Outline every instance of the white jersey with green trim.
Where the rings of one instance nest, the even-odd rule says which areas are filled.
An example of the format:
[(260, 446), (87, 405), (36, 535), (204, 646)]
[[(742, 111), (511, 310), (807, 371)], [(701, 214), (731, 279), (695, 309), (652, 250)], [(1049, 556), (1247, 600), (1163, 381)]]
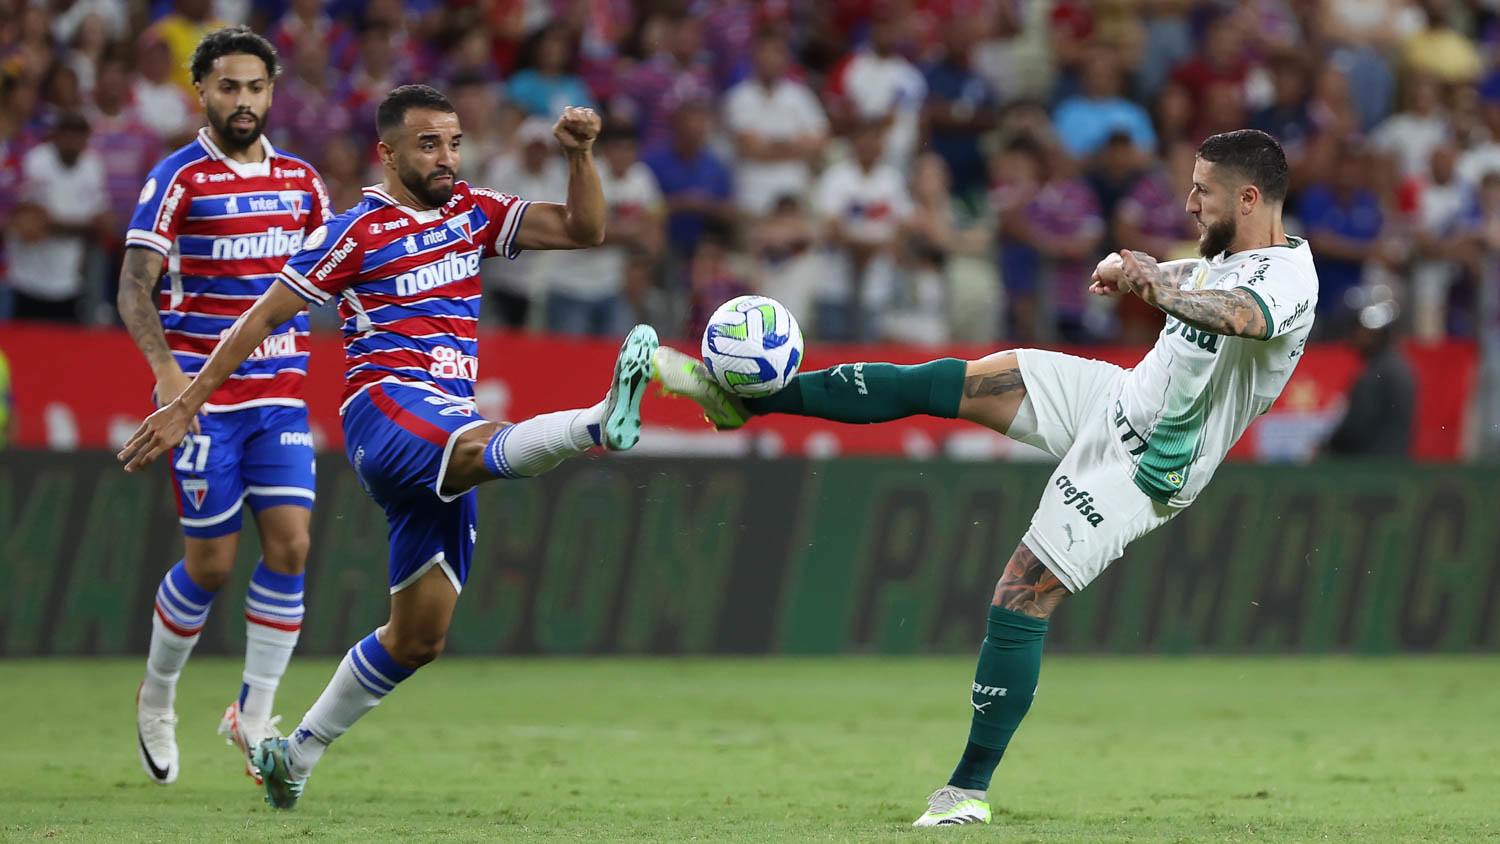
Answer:
[(1268, 410), (1284, 388), (1302, 354), (1313, 320), (1319, 285), (1307, 240), (1288, 236), (1288, 244), (1201, 259), (1184, 289), (1240, 289), (1249, 292), (1261, 309), (1268, 330), (1265, 339), (1225, 336), (1197, 331), (1169, 315), (1154, 347), (1123, 380), (1111, 412), (1120, 447), (1131, 463), (1135, 485), (1153, 499), (1174, 506), (1186, 506), (1201, 492), (1222, 460), (1253, 419)]

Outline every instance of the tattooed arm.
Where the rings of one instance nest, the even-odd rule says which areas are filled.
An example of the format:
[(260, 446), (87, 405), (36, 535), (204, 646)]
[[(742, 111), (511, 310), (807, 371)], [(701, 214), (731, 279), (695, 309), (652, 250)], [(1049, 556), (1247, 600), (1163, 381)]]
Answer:
[(164, 405), (178, 396), (187, 386), (190, 380), (183, 372), (169, 349), (159, 317), (155, 291), (165, 260), (159, 253), (142, 247), (128, 247), (125, 252), (120, 278), (117, 304), (121, 318), (151, 369), (156, 380), (155, 398), (159, 405)]
[(1270, 334), (1265, 315), (1255, 298), (1245, 290), (1181, 290), (1180, 285), (1187, 269), (1172, 266), (1183, 262), (1160, 265), (1148, 255), (1128, 251), (1121, 253), (1119, 284), (1121, 290), (1132, 290), (1144, 301), (1198, 330), (1220, 335), (1266, 339)]

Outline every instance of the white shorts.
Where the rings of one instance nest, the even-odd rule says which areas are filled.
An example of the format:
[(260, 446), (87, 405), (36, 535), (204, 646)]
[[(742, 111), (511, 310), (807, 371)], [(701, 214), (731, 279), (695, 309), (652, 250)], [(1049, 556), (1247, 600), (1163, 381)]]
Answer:
[(1081, 590), (1123, 553), (1127, 545), (1165, 523), (1182, 510), (1159, 503), (1142, 492), (1132, 480), (1133, 467), (1119, 447), (1111, 421), (1112, 405), (1126, 371), (1112, 364), (1043, 350), (1019, 349), (1015, 351), (1027, 393), (1007, 435), (1042, 449), (1061, 459), (1050, 479), (1023, 542), (1072, 593)]

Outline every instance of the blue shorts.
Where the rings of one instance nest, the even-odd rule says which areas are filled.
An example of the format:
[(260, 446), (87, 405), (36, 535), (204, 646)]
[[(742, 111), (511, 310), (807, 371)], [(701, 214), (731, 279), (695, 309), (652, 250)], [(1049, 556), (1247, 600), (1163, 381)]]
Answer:
[(199, 434), (188, 433), (182, 445), (172, 450), (172, 468), (181, 526), (188, 537), (211, 538), (237, 533), (241, 529), (243, 504), (247, 499), (254, 513), (280, 504), (312, 508), (315, 496), (314, 451), (306, 407), (265, 406), (227, 412), (201, 414)]
[(476, 491), (471, 489), (453, 496), (440, 492), (453, 445), (464, 430), (487, 423), (468, 402), (441, 395), (430, 389), (383, 381), (368, 388), (351, 400), (342, 415), (347, 455), (365, 491), (385, 510), (389, 527), (389, 586), (393, 595), (438, 565), (459, 592), (466, 581), (476, 539)]

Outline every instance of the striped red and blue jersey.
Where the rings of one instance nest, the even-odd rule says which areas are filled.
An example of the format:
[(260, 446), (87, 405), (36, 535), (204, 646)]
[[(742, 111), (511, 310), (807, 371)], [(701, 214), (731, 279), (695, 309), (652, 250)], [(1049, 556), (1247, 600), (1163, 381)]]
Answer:
[(345, 404), (363, 389), (384, 379), (415, 383), (457, 398), (472, 399), (477, 375), (477, 325), (481, 297), (480, 260), (498, 254), (512, 259), (520, 252), (515, 239), (529, 201), (457, 181), (451, 200), (439, 209), (419, 210), (403, 206), (378, 186), (364, 189), (364, 200), (309, 236), (302, 251), (288, 260), (278, 279), (307, 301), (321, 303), (339, 295), (346, 359)]
[[(228, 159), (204, 128), (196, 139), (158, 163), (142, 188), (126, 239), (126, 246), (150, 249), (168, 258), (158, 311), (168, 344), (184, 373), (195, 376), (227, 329), (273, 282), (288, 257), (302, 247), (306, 236), (333, 217), (327, 190), (311, 164), (276, 149), (262, 135), (263, 161), (249, 164)], [(221, 412), (268, 405), (303, 406), (302, 389), (308, 362), (308, 317), (305, 311), (276, 329), (206, 402), (204, 411)]]

